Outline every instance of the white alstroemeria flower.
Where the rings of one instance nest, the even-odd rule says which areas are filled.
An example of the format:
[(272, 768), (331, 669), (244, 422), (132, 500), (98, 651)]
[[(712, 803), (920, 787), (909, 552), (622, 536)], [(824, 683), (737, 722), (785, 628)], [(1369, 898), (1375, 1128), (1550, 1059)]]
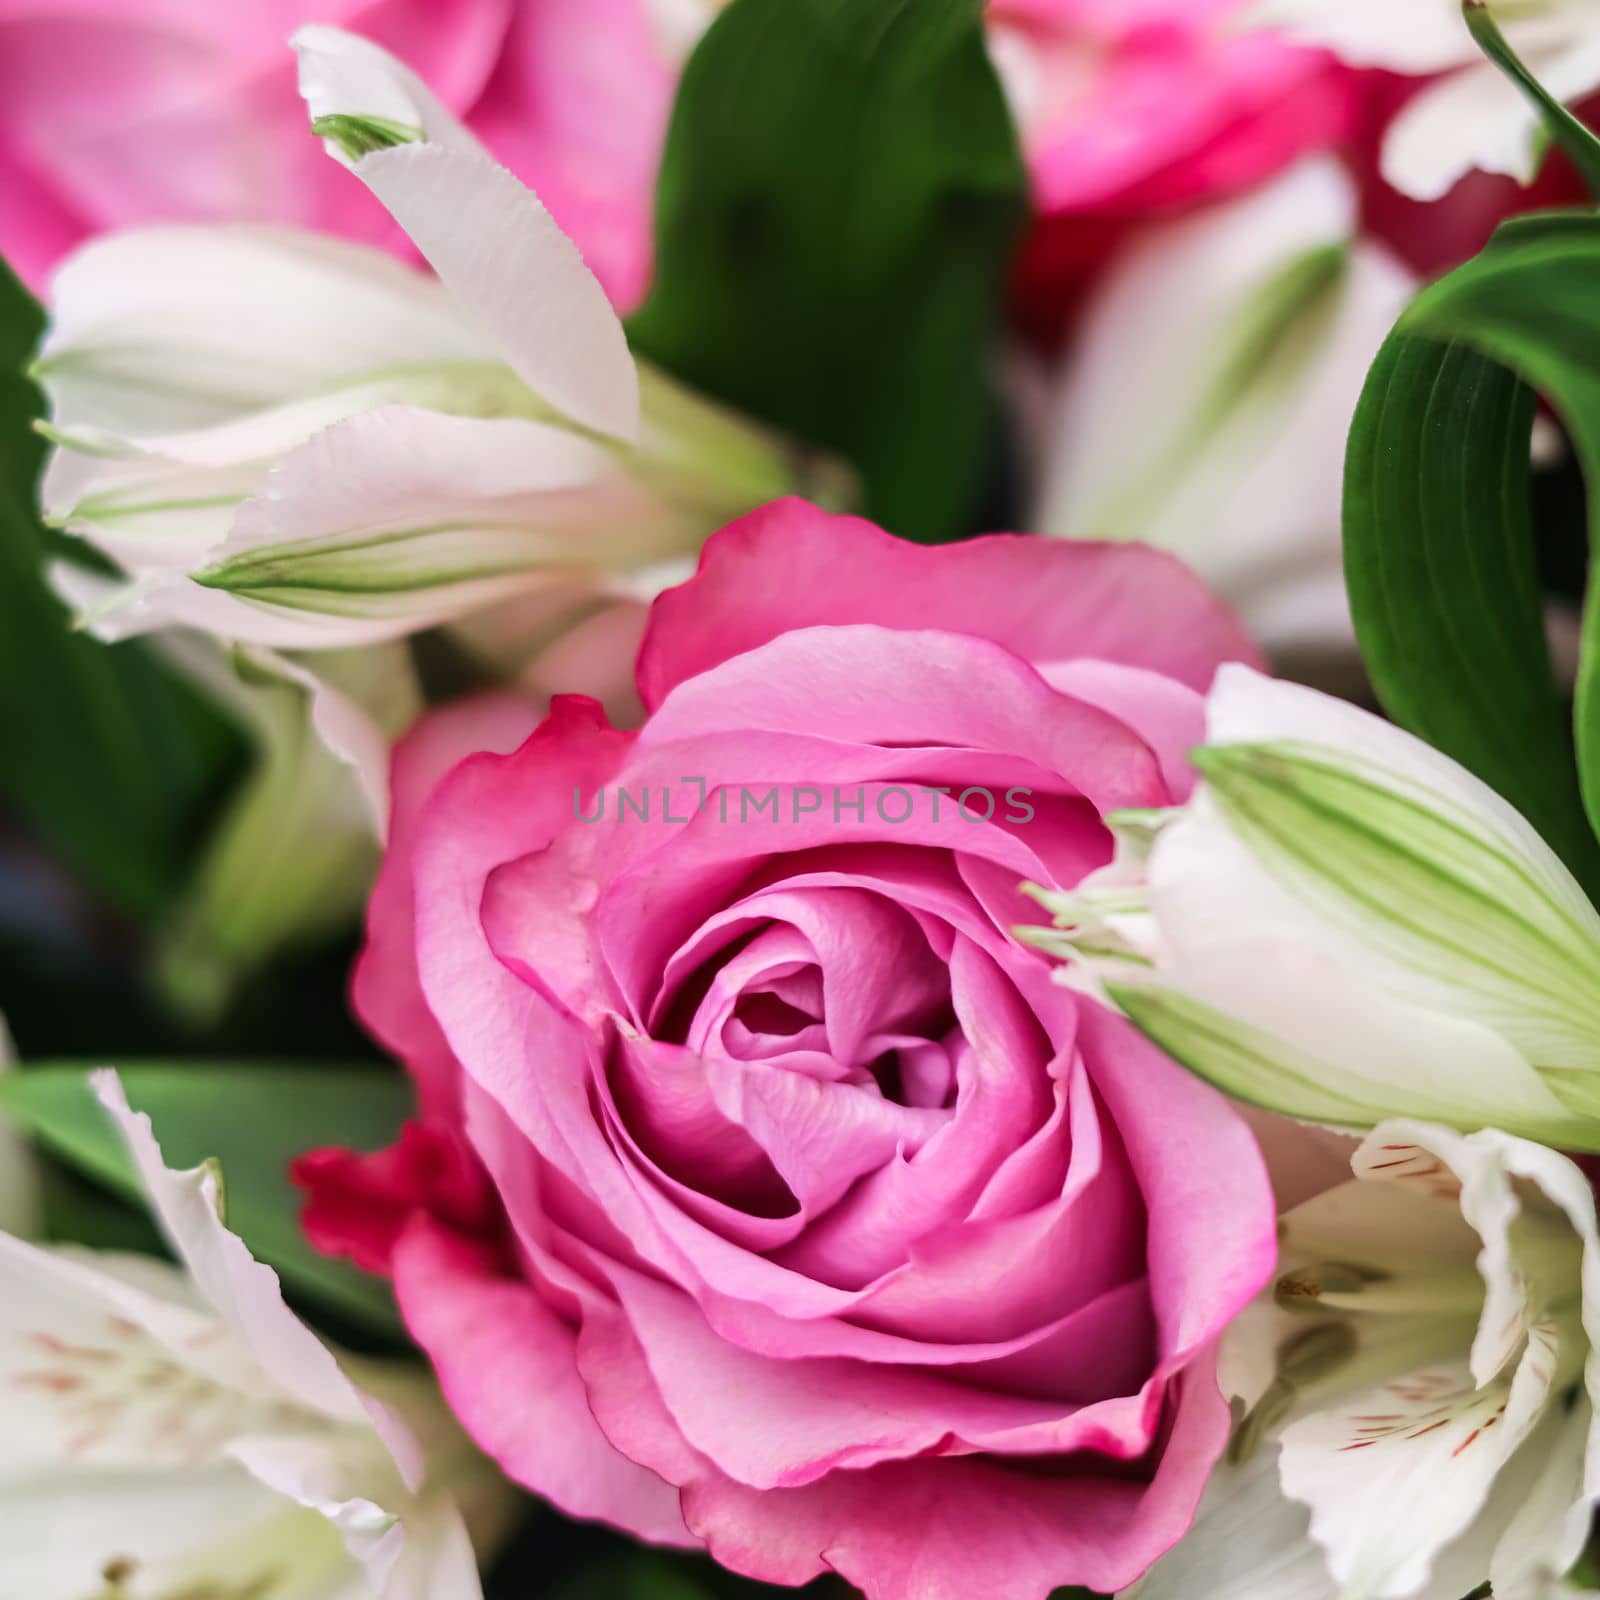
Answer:
[(1124, 256), (1085, 309), (1080, 332), (1068, 350), (1044, 453), (1042, 490), (1031, 525), (1054, 536), (1143, 540), (1176, 551), (1234, 604), (1268, 652), (1348, 653), (1353, 644), (1339, 549), (1344, 435), (1373, 357), (1415, 289), (1414, 278), (1379, 247), (1360, 241), (1354, 183), (1337, 163), (1320, 156), (1302, 163), (1260, 192), (1160, 229)]
[[(1413, 75), (1444, 75), (1418, 91), (1390, 124), (1381, 153), (1381, 173), (1395, 188), (1422, 201), (1439, 198), (1472, 168), (1507, 174), (1527, 183), (1536, 173), (1545, 149), (1538, 115), (1516, 87), (1481, 55), (1462, 17), (1461, 0), (1257, 0), (1242, 13), (1243, 25), (1276, 29), (1305, 44), (1327, 48), (1351, 65)], [(1591, 0), (1488, 0), (1487, 8), (1511, 48), (1557, 101), (1570, 102), (1600, 88), (1600, 16)]]
[(635, 569), (693, 552), (716, 526), (802, 482), (806, 469), (785, 444), (636, 363), (602, 288), (535, 196), (497, 164), (408, 69), (368, 41), (320, 26), (297, 34), (302, 93), (328, 149), (380, 198), (434, 269), (430, 275), (365, 247), (289, 230), (172, 225), (109, 235), (78, 251), (58, 274), (37, 373), (49, 399), (55, 452), (42, 487), (45, 514), (107, 554), (131, 580), (87, 617), (102, 638), (184, 623), (224, 638), (284, 648), (333, 648), (400, 636), (520, 595), (612, 595)]
[(1491, 1129), (1464, 1136), (1435, 1125), (1390, 1121), (1373, 1132), (1353, 1157), (1354, 1178), (1286, 1214), (1278, 1282), (1225, 1338), (1222, 1380), (1244, 1405), (1228, 1464), (1218, 1470), (1193, 1530), (1135, 1591), (1141, 1600), (1403, 1600), (1458, 1600), (1488, 1578), (1497, 1600), (1554, 1600), (1586, 1543), (1600, 1484), (1600, 1434), (1594, 1414), (1600, 1374), (1600, 1245), (1593, 1191), (1575, 1164), (1551, 1149)]
[[(166, 1168), (145, 1116), (130, 1111), (115, 1073), (97, 1074), (96, 1091), (123, 1133), (180, 1268), (145, 1257), (39, 1247), (0, 1234), (0, 1374), (7, 1400), (0, 1412), (0, 1591), (33, 1600), (174, 1600), (189, 1596), (234, 1600), (267, 1594), (287, 1600), (474, 1600), (482, 1591), (463, 1519), (436, 1469), (455, 1456), (455, 1469), (475, 1478), (484, 1470), (423, 1380), (368, 1364), (342, 1363), (284, 1304), (276, 1277), (222, 1224), (219, 1177), (210, 1167), (179, 1173)], [(437, 1446), (425, 1462), (415, 1427)]]
[(1071, 960), (1060, 978), (1102, 990), (1170, 1054), (1235, 1096), (1311, 1121), (1364, 1129), (1388, 1115), (1407, 1115), (1466, 1129), (1491, 1126), (1568, 1148), (1600, 1149), (1600, 916), (1562, 863), (1516, 810), (1453, 761), (1378, 717), (1313, 690), (1226, 665), (1207, 699), (1207, 745), (1192, 756), (1204, 779), (1182, 808), (1127, 816), (1117, 860), (1071, 893), (1042, 895), (1057, 928), (1026, 932), (1031, 941)]

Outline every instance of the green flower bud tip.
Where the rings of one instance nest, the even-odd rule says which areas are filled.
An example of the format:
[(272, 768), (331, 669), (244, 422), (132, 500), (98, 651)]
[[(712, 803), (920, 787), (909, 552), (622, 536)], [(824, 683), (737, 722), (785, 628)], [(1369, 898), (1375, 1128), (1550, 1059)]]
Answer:
[(312, 133), (335, 142), (348, 158), (355, 161), (377, 151), (423, 140), (423, 132), (421, 128), (378, 116), (338, 113), (312, 119)]

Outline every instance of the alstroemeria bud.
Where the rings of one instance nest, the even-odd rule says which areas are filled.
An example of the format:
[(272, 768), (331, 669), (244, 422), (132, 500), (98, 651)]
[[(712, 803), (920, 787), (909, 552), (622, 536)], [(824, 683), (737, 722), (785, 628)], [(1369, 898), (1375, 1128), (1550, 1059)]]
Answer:
[(1074, 960), (1077, 982), (1094, 980), (1143, 1030), (1176, 1057), (1232, 1094), (1302, 1118), (1355, 1127), (1406, 1114), (1465, 1128), (1493, 1125), (1568, 1148), (1600, 1149), (1600, 917), (1564, 866), (1518, 813), (1454, 762), (1377, 717), (1313, 691), (1226, 666), (1207, 701), (1207, 745), (1193, 756), (1204, 779), (1186, 806), (1166, 815), (1142, 861), (1128, 848), (1071, 896), (1046, 899), (1058, 927), (1033, 941)]
[(619, 321), (579, 254), (536, 198), (490, 157), (414, 75), (376, 46), (333, 29), (307, 28), (296, 39), (313, 132), (389, 209), (434, 269), (429, 276), (372, 249), (288, 230), (173, 226), (109, 235), (77, 253), (58, 276), (36, 373), (50, 400), (54, 455), (43, 486), (45, 514), (109, 556), (132, 580), (86, 620), (104, 638), (182, 623), (234, 640), (285, 648), (334, 648), (407, 634), (509, 598), (591, 577), (602, 587), (639, 568), (695, 553), (707, 533), (757, 504), (797, 490), (825, 500), (849, 493), (838, 468), (803, 457), (785, 441), (635, 363)]

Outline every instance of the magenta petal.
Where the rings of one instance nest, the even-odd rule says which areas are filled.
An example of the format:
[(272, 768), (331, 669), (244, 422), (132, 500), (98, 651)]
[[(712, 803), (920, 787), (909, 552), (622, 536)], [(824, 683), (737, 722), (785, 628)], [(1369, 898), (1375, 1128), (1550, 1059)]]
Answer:
[(538, 715), (527, 703), (509, 694), (478, 697), (428, 714), (396, 745), (391, 762), (391, 813), (389, 842), (368, 908), (363, 948), (352, 976), (353, 1008), (376, 1038), (404, 1061), (415, 1076), (424, 1113), (453, 1119), (457, 1100), (455, 1059), (422, 995), (416, 967), (413, 860), (421, 809), (447, 773), (471, 754), (514, 750), (533, 731)]
[(900, 1462), (857, 1472), (836, 1472), (807, 1487), (783, 1491), (756, 1491), (710, 1471), (683, 1485), (684, 1517), (720, 1562), (763, 1581), (796, 1585), (832, 1568), (874, 1600), (956, 1600), (1003, 1592), (1007, 1600), (1046, 1600), (1059, 1586), (1077, 1584), (1104, 1592), (1119, 1590), (1141, 1575), (1189, 1526), (1209, 1471), (1225, 1443), (1230, 1417), (1207, 1364), (1197, 1362), (1176, 1388), (1171, 1431), (1148, 1484), (1091, 1476), (1040, 1477), (1011, 1470), (998, 1461), (970, 1458)]
[(576, 1367), (576, 1335), (526, 1285), (487, 1272), (474, 1249), (426, 1219), (413, 1223), (397, 1244), (394, 1261), (396, 1291), (409, 1330), (432, 1359), (450, 1407), (476, 1441), (515, 1480), (543, 1495), (571, 1515), (606, 1521), (650, 1541), (687, 1546), (696, 1542), (684, 1526), (673, 1486), (616, 1451), (595, 1423)]
[(1149, 1208), (1148, 1263), (1165, 1358), (1176, 1361), (1208, 1344), (1271, 1278), (1277, 1259), (1276, 1206), (1265, 1162), (1245, 1122), (1215, 1090), (1177, 1066), (1118, 1016), (1086, 1000), (1080, 1022), (1085, 1050), (1095, 1062), (1095, 1081), (1121, 1134)]
[[(934, 1374), (834, 1359), (776, 1359), (729, 1346), (708, 1327), (698, 1308), (681, 1292), (619, 1268), (613, 1274), (624, 1311), (638, 1339), (663, 1402), (690, 1445), (735, 1480), (757, 1488), (799, 1487), (839, 1470), (854, 1470), (911, 1456), (966, 1454), (986, 1448), (1044, 1455), (1091, 1448), (1132, 1460), (1150, 1448), (1158, 1412), (1133, 1397), (1079, 1408), (1045, 1396), (1009, 1395), (963, 1381), (957, 1369)], [(719, 1381), (708, 1385), (704, 1375), (714, 1368)]]
[(1176, 557), (1141, 545), (1052, 540), (1001, 535), (940, 547), (922, 547), (894, 538), (861, 519), (827, 514), (802, 501), (786, 498), (747, 515), (707, 541), (696, 577), (657, 598), (639, 658), (640, 695), (653, 711), (677, 684), (786, 632), (813, 626), (855, 623), (972, 634), (1036, 662), (1089, 657), (1149, 668), (1204, 691), (1222, 661), (1261, 659), (1239, 622)]

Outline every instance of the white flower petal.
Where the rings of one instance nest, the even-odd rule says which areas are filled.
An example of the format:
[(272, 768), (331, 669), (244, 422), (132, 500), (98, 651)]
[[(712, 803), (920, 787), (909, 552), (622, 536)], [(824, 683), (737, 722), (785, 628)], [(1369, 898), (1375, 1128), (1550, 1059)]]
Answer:
[(1213, 1472), (1194, 1524), (1170, 1553), (1160, 1560), (1142, 1582), (1125, 1592), (1126, 1600), (1312, 1600), (1338, 1600), (1338, 1589), (1317, 1546), (1307, 1536), (1307, 1508), (1285, 1498), (1279, 1486), (1276, 1448), (1266, 1448), (1243, 1466), (1220, 1466)]
[(199, 861), (162, 931), (157, 967), (168, 994), (189, 1017), (201, 1020), (217, 1016), (240, 981), (272, 954), (340, 927), (358, 914), (375, 872), (379, 831), (387, 812), (386, 780), (389, 745), (385, 725), (398, 732), (421, 705), (408, 649), (399, 643), (316, 656), (302, 663), (250, 646), (227, 651), (209, 636), (187, 628), (168, 628), (155, 635), (154, 646), (241, 722), (254, 747), (252, 765), (204, 842)]
[(412, 72), (374, 44), (338, 29), (303, 27), (292, 40), (300, 58), (301, 92), (314, 118), (372, 115), (418, 127), (422, 141), (374, 151), (347, 162), (392, 213), (467, 314), (492, 335), (504, 359), (537, 394), (581, 425), (631, 441), (639, 432), (639, 382), (620, 322), (578, 251), (531, 192), (489, 157)]
[(107, 1593), (111, 1577), (125, 1574), (134, 1597), (242, 1593), (261, 1583), (300, 1600), (371, 1600), (358, 1568), (345, 1551), (336, 1533), (320, 1518), (284, 1500), (231, 1462), (218, 1467), (175, 1471), (34, 1469), (23, 1475), (0, 1474), (0, 1545), (4, 1545), (4, 1593), (28, 1600), (82, 1600)]
[(375, 1441), (357, 1434), (322, 1438), (267, 1436), (235, 1438), (227, 1452), (260, 1482), (322, 1517), (338, 1531), (350, 1553), (364, 1566), (376, 1592), (382, 1594), (404, 1539), (398, 1516), (368, 1497), (376, 1475), (381, 1480), (388, 1461), (372, 1458)]
[(438, 1600), (444, 1596), (461, 1596), (463, 1600), (478, 1600), (481, 1588), (473, 1546), (461, 1514), (453, 1501), (442, 1495), (430, 1494), (417, 1501), (405, 1520), (404, 1541), (389, 1576), (385, 1600)]
[[(625, 471), (608, 451), (583, 437), (526, 420), (452, 418), (410, 407), (387, 407), (327, 428), (276, 466), (260, 494), (241, 506), (232, 533), (196, 583), (150, 585), (140, 598), (145, 622), (184, 620), (239, 639), (285, 648), (335, 648), (389, 638), (465, 614), (503, 596), (588, 572), (627, 568), (695, 546), (702, 529), (692, 511), (680, 511)], [(228, 614), (197, 602), (196, 587), (229, 601)]]
[(1456, 809), (1473, 814), (1525, 862), (1542, 887), (1576, 919), (1600, 936), (1600, 916), (1542, 837), (1515, 808), (1458, 763), (1397, 726), (1346, 701), (1282, 680), (1269, 678), (1237, 663), (1222, 666), (1207, 702), (1207, 743), (1214, 744), (1249, 743), (1285, 740), (1305, 745), (1322, 745), (1402, 775), (1415, 786), (1435, 791)]
[(1284, 32), (1300, 43), (1329, 49), (1352, 66), (1378, 68), (1409, 74), (1433, 73), (1478, 59), (1473, 41), (1461, 18), (1458, 0), (1406, 0), (1397, 6), (1392, 0), (1289, 0), (1251, 0), (1232, 21), (1238, 28), (1266, 28)]
[(177, 1268), (143, 1259), (48, 1250), (0, 1234), (0, 1368), (8, 1396), (2, 1418), (5, 1464), (14, 1469), (71, 1460), (109, 1467), (198, 1467), (218, 1462), (225, 1439), (239, 1427), (319, 1426), (318, 1417), (283, 1405), (284, 1398), (256, 1363), (227, 1336), (216, 1319), (187, 1296), (188, 1282)]
[(220, 1215), (216, 1172), (204, 1167), (177, 1173), (166, 1167), (146, 1115), (131, 1110), (116, 1073), (102, 1070), (93, 1075), (94, 1090), (125, 1138), (147, 1195), (167, 1237), (211, 1309), (272, 1380), (299, 1405), (328, 1418), (349, 1422), (368, 1422), (370, 1411), (329, 1350), (285, 1305), (276, 1273), (252, 1257), (242, 1241), (225, 1227)]
[(397, 1407), (416, 1415), (454, 1471), (476, 1472), (476, 1462), (420, 1379), (401, 1369), (364, 1368), (377, 1393), (357, 1391), (327, 1348), (285, 1308), (276, 1280), (219, 1221), (217, 1179), (209, 1168), (179, 1174), (166, 1169), (144, 1116), (130, 1111), (115, 1073), (95, 1073), (94, 1088), (126, 1139), (150, 1200), (185, 1268), (146, 1257), (41, 1249), (0, 1234), (0, 1382), (9, 1397), (0, 1414), (0, 1538), (6, 1547), (0, 1587), (26, 1579), (27, 1600), (80, 1600), (89, 1593), (197, 1594), (262, 1584), (306, 1600), (475, 1600), (480, 1592), (471, 1545), (452, 1502), (436, 1489), (417, 1500), (425, 1465), (419, 1444)]
[[(1600, 919), (1568, 872), (1523, 818), (1466, 771), (1406, 733), (1343, 701), (1225, 666), (1208, 701), (1207, 781), (1157, 835), (1147, 864), (1145, 966), (1106, 974), (1117, 1002), (1180, 1057), (1236, 1093), (1297, 1116), (1357, 1126), (1397, 1112), (1460, 1126), (1499, 1126), (1553, 1143), (1584, 1145), (1600, 1016), (1590, 999), (1600, 988)], [(1327, 829), (1297, 853), (1292, 841), (1324, 815)], [(1361, 849), (1380, 864), (1353, 866)], [(1392, 885), (1382, 863), (1405, 875)]]
[(1505, 1171), (1539, 1193), (1569, 1229), (1582, 1258), (1576, 1282), (1560, 1270), (1561, 1252), (1550, 1250), (1547, 1231), (1542, 1251), (1529, 1252), (1527, 1238), (1512, 1241), (1530, 1294), (1570, 1316), (1570, 1302), (1576, 1293), (1587, 1346), (1583, 1394), (1576, 1399), (1551, 1450), (1551, 1461), (1523, 1503), (1496, 1556), (1501, 1576), (1495, 1583), (1496, 1594), (1515, 1600), (1520, 1582), (1536, 1587), (1538, 1581), (1567, 1572), (1586, 1543), (1594, 1505), (1600, 1502), (1600, 1241), (1593, 1188), (1581, 1170), (1565, 1156), (1530, 1142), (1493, 1135)]
[[(1235, 20), (1244, 26), (1277, 29), (1303, 44), (1328, 48), (1352, 66), (1419, 75), (1448, 74), (1425, 87), (1398, 112), (1386, 134), (1381, 160), (1384, 178), (1404, 193), (1421, 200), (1438, 199), (1473, 168), (1531, 180), (1544, 153), (1538, 114), (1497, 68), (1482, 60), (1455, 0), (1409, 0), (1399, 7), (1384, 0), (1253, 0)], [(1510, 46), (1557, 101), (1572, 102), (1600, 85), (1600, 39), (1595, 36), (1593, 10), (1584, 0), (1492, 0), (1489, 6)]]
[[(1136, 1003), (1147, 993), (1158, 1007), (1168, 992), (1204, 1006), (1273, 1069), (1267, 1079), (1253, 1083), (1217, 1078), (1224, 1088), (1282, 1111), (1349, 1126), (1369, 1124), (1391, 1111), (1440, 1120), (1517, 1121), (1529, 1127), (1560, 1129), (1571, 1118), (1528, 1061), (1494, 1030), (1437, 1003), (1435, 993), (1411, 994), (1403, 970), (1365, 950), (1350, 935), (1325, 927), (1265, 872), (1202, 793), (1163, 835), (1151, 863), (1150, 900), (1162, 941), (1158, 970), (1149, 981), (1131, 976), (1115, 997), (1142, 1026), (1150, 1026)], [(1205, 1072), (1175, 1038), (1150, 1028), (1170, 1049)]]
[(287, 229), (171, 225), (118, 232), (94, 241), (70, 257), (53, 284), (50, 324), (36, 368), (50, 401), (52, 421), (62, 429), (97, 428), (131, 440), (203, 429), (340, 384), (350, 375), (430, 363), (495, 361), (497, 352), (461, 316), (436, 280), (370, 247)]
[(213, 635), (220, 640), (253, 640), (266, 631), (271, 643), (282, 648), (333, 649), (366, 641), (369, 636), (388, 638), (397, 630), (377, 628), (366, 631), (352, 629), (345, 619), (307, 613), (299, 617), (286, 613), (267, 630), (261, 622), (259, 608), (234, 596), (198, 585), (184, 573), (159, 573), (128, 581), (110, 579), (67, 562), (54, 562), (48, 572), (51, 587), (77, 613), (79, 626), (106, 644), (170, 629), (192, 629)]
[[(1474, 169), (1509, 175), (1526, 184), (1536, 175), (1546, 149), (1539, 115), (1522, 93), (1492, 64), (1481, 61), (1421, 90), (1395, 117), (1385, 135), (1380, 165), (1385, 179), (1402, 192), (1422, 201), (1440, 198), (1465, 174)], [(1507, 40), (1554, 98), (1565, 103), (1582, 97), (1600, 85), (1600, 40), (1595, 39), (1592, 14), (1571, 31), (1554, 21), (1538, 30), (1507, 28)]]
[(1519, 1496), (1493, 1552), (1489, 1569), (1493, 1594), (1503, 1600), (1534, 1600), (1558, 1592), (1557, 1581), (1573, 1566), (1589, 1540), (1595, 1502), (1594, 1459), (1596, 1455), (1594, 1411), (1586, 1395), (1577, 1399), (1568, 1413), (1550, 1418), (1539, 1446), (1536, 1471), (1525, 1492)]
[(434, 1495), (408, 1505), (404, 1522), (365, 1496), (372, 1479), (371, 1463), (345, 1441), (332, 1439), (261, 1437), (236, 1440), (229, 1451), (258, 1480), (319, 1515), (338, 1530), (348, 1551), (364, 1568), (375, 1600), (476, 1600), (481, 1593), (476, 1561), (461, 1515), (446, 1497)]
[(226, 537), (239, 503), (257, 491), (272, 464), (326, 427), (382, 406), (419, 406), (454, 416), (547, 418), (548, 410), (505, 368), (484, 362), (418, 364), (340, 385), (193, 432), (126, 439), (89, 427), (49, 430), (58, 445), (46, 470), (40, 501), (49, 520), (87, 538), (127, 570), (193, 566)]
[(399, 645), (313, 656), (301, 661), (259, 649), (247, 652), (261, 670), (280, 674), (307, 691), (313, 727), (326, 748), (353, 772), (380, 842), (387, 837), (389, 806), (389, 770), (392, 742), (421, 707), (421, 696), (409, 652)]
[(81, 537), (127, 572), (183, 572), (201, 563), (228, 534), (240, 502), (258, 488), (264, 468), (256, 461), (216, 468), (192, 468), (149, 456), (115, 459), (87, 456), (71, 446), (61, 446), (52, 454), (41, 486), (41, 504), (47, 520)]
[(1440, 199), (1473, 168), (1510, 175), (1526, 183), (1534, 176), (1542, 156), (1539, 116), (1510, 82), (1493, 66), (1483, 61), (1422, 89), (1394, 118), (1386, 134), (1381, 153), (1381, 172), (1386, 181), (1406, 195), (1424, 201)]
[(1339, 546), (1343, 433), (1373, 357), (1415, 287), (1411, 275), (1375, 246), (1357, 245), (1354, 184), (1332, 160), (1315, 157), (1255, 194), (1161, 229), (1122, 257), (1088, 305), (1065, 365), (1036, 526), (1058, 536), (1146, 540), (1182, 554), (1235, 604), (1268, 650), (1350, 646)]
[[(1389, 1190), (1398, 1216), (1410, 1192), (1424, 1205), (1448, 1205), (1456, 1190), (1462, 1216), (1482, 1240), (1477, 1263), (1486, 1290), (1470, 1357), (1436, 1360), (1295, 1420), (1282, 1433), (1281, 1477), (1285, 1494), (1312, 1507), (1311, 1528), (1345, 1594), (1381, 1600), (1417, 1594), (1427, 1584), (1435, 1559), (1483, 1516), (1502, 1470), (1517, 1456), (1519, 1474), (1530, 1478), (1544, 1463), (1519, 1450), (1554, 1411), (1563, 1387), (1575, 1379), (1587, 1345), (1575, 1308), (1562, 1309), (1585, 1246), (1562, 1202), (1550, 1200), (1549, 1188), (1573, 1201), (1577, 1168), (1550, 1151), (1489, 1129), (1469, 1136), (1412, 1122), (1389, 1122), (1374, 1131), (1355, 1158), (1355, 1169), (1376, 1191)], [(1373, 1299), (1391, 1298), (1404, 1280), (1373, 1284)], [(1364, 1262), (1359, 1241), (1351, 1239), (1341, 1260)], [(1595, 1207), (1589, 1198), (1585, 1226), (1593, 1236)]]

